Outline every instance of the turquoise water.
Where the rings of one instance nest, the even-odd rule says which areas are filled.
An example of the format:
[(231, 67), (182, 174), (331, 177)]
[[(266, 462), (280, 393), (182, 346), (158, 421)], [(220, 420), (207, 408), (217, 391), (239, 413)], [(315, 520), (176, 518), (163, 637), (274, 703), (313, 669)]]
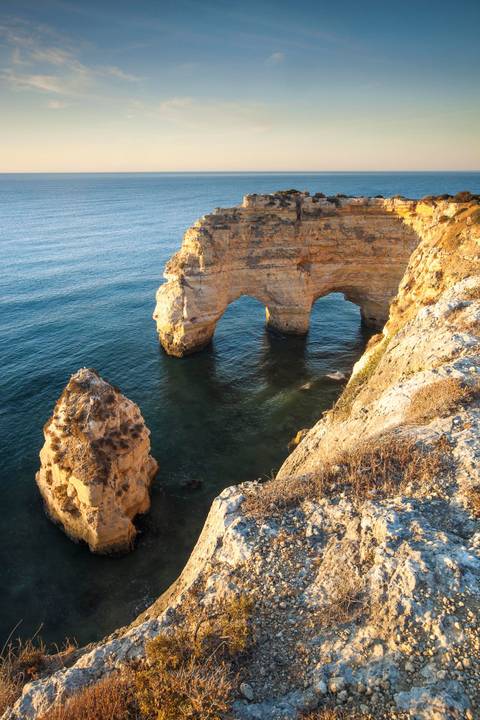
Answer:
[[(41, 623), (44, 639), (59, 642), (68, 634), (84, 644), (129, 621), (173, 581), (184, 564), (199, 533), (212, 499), (226, 485), (270, 474), (285, 460), (288, 442), (298, 429), (312, 424), (337, 396), (341, 386), (324, 375), (334, 370), (349, 371), (369, 336), (360, 326), (358, 308), (334, 294), (316, 302), (307, 339), (275, 336), (264, 332), (264, 308), (252, 298), (241, 298), (228, 309), (218, 326), (213, 345), (203, 353), (180, 360), (167, 357), (159, 348), (151, 315), (165, 260), (179, 247), (183, 232), (196, 218), (216, 207), (240, 203), (243, 194), (295, 187), (328, 193), (421, 195), (465, 190), (480, 192), (480, 174), (330, 174), (251, 174), (0, 175), (0, 242), (2, 271), (0, 277), (0, 475), (2, 506), (0, 525), (0, 643), (20, 620), (18, 633), (28, 637)], [(151, 511), (140, 523), (141, 531), (135, 552), (121, 558), (93, 557), (84, 546), (72, 543), (45, 517), (34, 480), (43, 438), (41, 429), (70, 374), (82, 366), (93, 366), (139, 404), (152, 434), (153, 453), (160, 463), (160, 477), (153, 490)], [(184, 484), (191, 478), (202, 483), (195, 491)]]

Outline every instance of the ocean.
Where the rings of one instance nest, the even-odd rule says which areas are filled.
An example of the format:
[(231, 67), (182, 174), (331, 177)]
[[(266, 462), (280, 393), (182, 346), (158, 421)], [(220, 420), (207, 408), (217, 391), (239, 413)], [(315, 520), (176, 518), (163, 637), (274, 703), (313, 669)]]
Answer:
[[(291, 188), (313, 192), (382, 195), (402, 194), (411, 197), (469, 190), (480, 193), (480, 173), (452, 173), (140, 174), (90, 174), (0, 175), (0, 361), (0, 494), (0, 645), (17, 625), (15, 635), (27, 637), (39, 629), (46, 642), (61, 643), (67, 636), (85, 644), (132, 620), (178, 576), (196, 541), (213, 498), (228, 485), (273, 474), (288, 454), (287, 445), (298, 429), (311, 426), (339, 395), (341, 384), (325, 376), (335, 369), (348, 374), (371, 334), (361, 327), (358, 308), (334, 293), (317, 301), (312, 312), (311, 330), (306, 338), (273, 336), (264, 330), (264, 309), (258, 301), (245, 296), (231, 305), (219, 323), (212, 346), (201, 353), (182, 359), (169, 358), (161, 351), (151, 317), (165, 262), (180, 246), (183, 233), (195, 219), (217, 207), (239, 204), (244, 194)], [(74, 543), (46, 518), (34, 479), (43, 440), (42, 428), (70, 375), (81, 366), (94, 367), (139, 405), (152, 435), (152, 451), (161, 468), (153, 489), (151, 511), (139, 521), (140, 532), (135, 550), (124, 557), (96, 557), (83, 545)]]

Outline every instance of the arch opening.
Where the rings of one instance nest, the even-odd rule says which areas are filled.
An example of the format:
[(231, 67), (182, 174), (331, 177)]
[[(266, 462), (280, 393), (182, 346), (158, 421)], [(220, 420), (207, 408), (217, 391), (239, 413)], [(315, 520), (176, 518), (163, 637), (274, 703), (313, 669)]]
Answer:
[(358, 307), (361, 322), (365, 327), (380, 330), (386, 322), (388, 315), (388, 308), (384, 298), (376, 298), (374, 294), (369, 293), (368, 288), (359, 289), (358, 287), (341, 285), (323, 290), (315, 294), (313, 299), (311, 309), (319, 299), (333, 295), (339, 295), (343, 296), (344, 300)]
[(259, 341), (265, 330), (265, 319), (266, 307), (264, 302), (252, 294), (242, 294), (229, 303), (217, 321), (213, 333), (212, 338), (215, 349), (220, 351), (232, 349), (239, 344), (248, 349), (251, 344)]

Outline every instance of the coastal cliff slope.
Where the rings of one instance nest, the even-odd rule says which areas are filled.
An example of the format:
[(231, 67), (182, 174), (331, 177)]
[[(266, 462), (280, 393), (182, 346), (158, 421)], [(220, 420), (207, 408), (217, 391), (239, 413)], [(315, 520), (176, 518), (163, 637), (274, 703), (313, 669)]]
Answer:
[(36, 479), (47, 513), (72, 539), (86, 541), (92, 552), (106, 553), (130, 550), (137, 532), (132, 520), (137, 514), (146, 512), (150, 506), (149, 490), (151, 482), (157, 471), (157, 463), (150, 454), (149, 433), (137, 405), (128, 399), (91, 369), (82, 368), (72, 376), (57, 403), (52, 416), (44, 426), (45, 443), (40, 453), (41, 466)]
[[(429, 229), (411, 256), (383, 333), (374, 337), (334, 408), (309, 431), (272, 481), (227, 488), (214, 502), (197, 545), (177, 582), (128, 628), (121, 629), (97, 645), (78, 651), (74, 665), (26, 685), (14, 708), (4, 715), (4, 720), (39, 717), (43, 710), (132, 660), (142, 661), (149, 637), (177, 632), (193, 603), (199, 624), (230, 596), (250, 598), (250, 649), (240, 668), (232, 714), (233, 718), (265, 720), (293, 719), (314, 708), (340, 708), (368, 719), (473, 720), (480, 715), (480, 636), (478, 618), (480, 602), (480, 383), (480, 207), (474, 198), (459, 204), (434, 198), (424, 203)], [(401, 223), (416, 223), (420, 210), (406, 212)]]
[[(479, 219), (479, 208), (476, 201), (457, 206), (450, 221), (443, 212), (448, 201), (420, 202), (416, 211), (405, 215), (404, 222), (417, 226), (419, 216), (423, 225), (425, 217), (431, 217), (431, 226), (423, 230), (424, 239), (412, 254), (395, 298), (391, 305), (389, 318), (382, 333), (372, 338), (364, 354), (355, 366), (350, 381), (334, 408), (307, 435), (301, 444), (286, 460), (278, 474), (283, 477), (294, 475), (320, 467), (325, 458), (332, 459), (332, 454), (383, 433), (391, 428), (407, 424), (410, 404), (419, 388), (430, 386), (433, 398), (438, 396), (439, 383), (451, 369), (442, 359), (463, 355), (466, 351), (451, 345), (460, 342), (456, 325), (461, 308), (452, 314), (447, 313), (444, 322), (422, 333), (419, 325), (433, 318), (433, 305), (459, 281), (476, 277), (480, 274)], [(471, 331), (475, 338), (475, 322), (470, 325), (460, 322), (460, 326), (468, 335)], [(432, 418), (436, 416), (436, 409), (432, 398)], [(392, 402), (386, 401), (391, 394)]]

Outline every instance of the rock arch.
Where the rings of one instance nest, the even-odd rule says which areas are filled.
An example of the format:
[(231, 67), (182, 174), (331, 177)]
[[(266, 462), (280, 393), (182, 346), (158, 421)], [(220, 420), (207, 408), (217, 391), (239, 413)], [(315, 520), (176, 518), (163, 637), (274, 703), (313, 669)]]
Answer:
[(294, 191), (286, 191), (268, 195), (246, 195), (241, 206), (228, 209), (218, 209), (198, 220), (185, 234), (181, 249), (166, 265), (164, 276), (166, 281), (158, 290), (154, 317), (162, 346), (171, 355), (182, 356), (205, 347), (213, 337), (216, 324), (230, 303), (243, 295), (253, 296), (265, 305), (267, 326), (280, 332), (304, 334), (308, 331), (311, 308), (316, 299), (332, 292), (342, 292), (347, 299), (359, 305), (363, 322), (373, 327), (382, 327), (387, 318), (390, 301), (395, 294), (411, 253), (433, 222), (431, 211), (421, 210), (422, 202), (402, 199), (327, 197)]

